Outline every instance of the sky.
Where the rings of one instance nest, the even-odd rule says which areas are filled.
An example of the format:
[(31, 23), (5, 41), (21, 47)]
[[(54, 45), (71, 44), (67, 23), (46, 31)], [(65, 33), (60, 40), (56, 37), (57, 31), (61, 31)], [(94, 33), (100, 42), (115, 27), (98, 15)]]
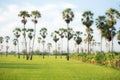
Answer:
[[(19, 11), (24, 10), (29, 11), (27, 12), (31, 13), (31, 11), (36, 10), (40, 11), (41, 15), (41, 18), (38, 19), (37, 30), (37, 36), (35, 37), (41, 36), (39, 35), (39, 31), (42, 27), (46, 27), (48, 30), (49, 35), (47, 35), (46, 41), (46, 45), (48, 42), (52, 42), (53, 44), (53, 50), (54, 48), (54, 43), (51, 37), (50, 38), (50, 33), (54, 31), (55, 30), (57, 30), (62, 27), (65, 28), (66, 28), (66, 24), (64, 20), (62, 18), (62, 11), (66, 9), (67, 8), (71, 8), (74, 13), (75, 17), (71, 23), (70, 24), (70, 28), (71, 26), (74, 30), (78, 30), (81, 31), (85, 33), (86, 26), (82, 25), (81, 19), (82, 17), (82, 13), (87, 10), (89, 10), (94, 13), (94, 20), (100, 15), (104, 15), (107, 9), (108, 10), (109, 8), (113, 8), (119, 11), (120, 11), (120, 0), (23, 0), (25, 1), (17, 0), (0, 0), (0, 36), (7, 36), (7, 35), (11, 37), (10, 40), (9, 45), (13, 47), (10, 47), (10, 50), (13, 50), (14, 48), (12, 44), (12, 40), (14, 39), (14, 35), (12, 31), (17, 27), (23, 28), (23, 24), (21, 24), (21, 19), (22, 18), (18, 17)], [(94, 29), (94, 39), (98, 42), (100, 42), (100, 33), (97, 29), (94, 22), (94, 24), (90, 27)], [(34, 28), (34, 26), (32, 22), (31, 21), (32, 18), (28, 18), (28, 21), (26, 25), (26, 28)], [(114, 43), (115, 49), (116, 51), (120, 51), (119, 49), (120, 47), (117, 43), (116, 37), (115, 36)], [(70, 42), (70, 50), (73, 51), (74, 42), (72, 39)], [(117, 30), (118, 31), (120, 23), (120, 20), (117, 20), (118, 23), (115, 26)], [(35, 45), (35, 49), (38, 49), (37, 43), (37, 39), (36, 37)], [(64, 50), (66, 50), (66, 39), (64, 39)], [(23, 39), (22, 35), (20, 38), (20, 44), (22, 43)], [(86, 47), (86, 45), (84, 45), (80, 47)], [(61, 43), (60, 39), (59, 41), (59, 45)], [(22, 51), (22, 46), (20, 46), (20, 47)], [(105, 46), (105, 43), (102, 45)], [(41, 46), (42, 48), (42, 45)]]

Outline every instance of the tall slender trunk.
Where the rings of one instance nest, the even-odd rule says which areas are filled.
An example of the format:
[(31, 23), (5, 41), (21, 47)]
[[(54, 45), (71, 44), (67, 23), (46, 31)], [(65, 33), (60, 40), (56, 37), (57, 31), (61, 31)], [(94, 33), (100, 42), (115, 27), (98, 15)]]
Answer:
[(55, 59), (57, 59), (57, 42), (55, 42)]
[(42, 51), (43, 58), (44, 60), (44, 42), (43, 44), (43, 53)]
[(69, 38), (68, 40), (69, 35), (68, 30), (69, 24), (67, 22), (67, 59), (69, 62)]
[(48, 56), (50, 56), (50, 46), (49, 48), (49, 52)]
[(78, 45), (78, 55), (79, 53), (79, 43)]
[(112, 42), (111, 49), (111, 53), (113, 53), (113, 31), (112, 29), (111, 34)]
[(18, 47), (18, 58), (20, 59), (19, 47), (19, 40), (17, 38), (18, 44), (17, 43)]
[(39, 56), (41, 51), (40, 50), (40, 42), (39, 45)]
[(31, 48), (30, 43), (31, 45), (31, 39), (29, 42), (29, 55), (33, 54), (31, 52)]
[(89, 51), (91, 54), (91, 49), (92, 45), (91, 44), (91, 40), (89, 43), (89, 49), (90, 47)]
[(62, 58), (63, 50), (63, 38), (61, 39), (62, 41), (62, 46), (61, 53), (61, 57), (59, 58)]
[(14, 56), (16, 56), (16, 44), (14, 47), (15, 52)]
[(110, 49), (110, 40), (109, 43), (109, 52), (111, 52)]
[(7, 41), (6, 43), (6, 57), (8, 52), (7, 49)]
[[(26, 38), (26, 34), (25, 30), (24, 30), (24, 38), (25, 44), (25, 48), (26, 60), (30, 59), (29, 58), (28, 54), (27, 53), (27, 45)], [(25, 25), (24, 23), (24, 29), (25, 29)]]
[(36, 24), (34, 22), (34, 33), (33, 42), (32, 51), (31, 55), (30, 60), (32, 60), (32, 56), (34, 52), (34, 46), (36, 33)]
[(101, 36), (101, 54), (102, 52), (102, 34)]
[[(88, 55), (90, 53), (89, 50), (89, 38), (90, 32), (88, 30), (87, 34), (88, 32)], [(89, 29), (89, 28), (88, 27), (88, 29)]]

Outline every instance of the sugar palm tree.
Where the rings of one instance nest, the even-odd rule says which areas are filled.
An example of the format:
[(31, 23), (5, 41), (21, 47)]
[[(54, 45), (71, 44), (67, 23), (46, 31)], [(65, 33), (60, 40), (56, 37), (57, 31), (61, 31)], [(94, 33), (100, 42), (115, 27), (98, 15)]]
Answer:
[[(93, 23), (93, 13), (90, 11), (86, 11), (81, 15), (83, 16), (82, 21), (83, 26), (84, 25), (89, 29), (90, 27)], [(90, 35), (89, 30), (88, 33), (87, 31), (88, 38)], [(88, 43), (88, 54), (89, 52), (89, 41)]]
[(63, 49), (63, 39), (65, 35), (65, 29), (63, 28), (59, 28), (59, 32), (58, 33), (61, 39), (62, 42), (61, 46), (62, 44), (61, 51), (61, 57), (62, 59)]
[[(67, 8), (62, 12), (62, 16), (65, 21), (67, 24), (67, 29), (69, 27), (69, 23), (73, 20), (74, 16), (74, 15), (73, 11), (69, 8)], [(69, 40), (67, 38), (67, 60), (69, 60)], [(68, 35), (68, 34), (67, 33), (67, 35)]]
[[(16, 48), (18, 41), (16, 38), (14, 39), (13, 40), (13, 45), (15, 46), (14, 50), (16, 55)], [(18, 57), (19, 59), (19, 55), (18, 53)]]
[(83, 39), (79, 36), (83, 33), (79, 31), (76, 31), (74, 35), (74, 39), (76, 43), (78, 46), (78, 55), (79, 53), (79, 45), (81, 44), (82, 40)]
[(108, 26), (109, 26), (110, 29), (111, 27), (111, 35), (112, 43), (111, 52), (113, 52), (113, 37), (114, 39), (113, 35), (113, 31), (114, 33), (113, 28), (117, 21), (116, 20), (116, 10), (111, 8), (106, 11), (107, 19), (106, 21)]
[[(23, 47), (24, 45), (24, 51), (23, 49), (24, 53), (23, 57), (24, 59), (26, 54), (26, 60), (30, 59), (29, 58), (29, 57), (26, 51), (27, 47), (27, 42), (24, 41), (23, 43), (24, 43)], [(26, 28), (22, 28), (22, 32), (24, 33), (22, 33), (25, 38), (26, 41), (26, 35), (27, 29)], [(26, 43), (26, 44), (25, 45), (25, 43)]]
[[(69, 51), (69, 41), (73, 38), (74, 34), (74, 32), (72, 28), (68, 27), (69, 28), (65, 29), (65, 37), (69, 40), (67, 41), (68, 43), (68, 53)], [(67, 55), (67, 60), (70, 60), (68, 59), (69, 55)]]
[(6, 42), (6, 57), (8, 53), (8, 47), (9, 49), (8, 43), (10, 39), (10, 37), (9, 36), (5, 36)]
[(31, 46), (30, 47), (33, 36), (33, 31), (35, 30), (30, 28), (27, 30), (28, 34), (28, 38), (30, 39), (29, 42), (29, 50), (30, 60), (32, 60), (32, 55), (31, 50), (30, 52)]
[(38, 37), (38, 41), (39, 47), (39, 54), (41, 52), (40, 49), (40, 45), (42, 38), (40, 37)]
[(118, 43), (120, 46), (120, 31), (119, 29), (117, 37)]
[(88, 52), (91, 53), (91, 42), (93, 39), (93, 34), (92, 36), (93, 32), (93, 29), (91, 28), (86, 28), (86, 32), (88, 33), (89, 31), (89, 37), (88, 35), (86, 39), (89, 44), (90, 51)]
[[(104, 31), (103, 36), (109, 43), (109, 53), (110, 51), (110, 42), (111, 42), (113, 37), (116, 35), (115, 28), (113, 26), (112, 29), (108, 27), (110, 26), (106, 24), (105, 33)], [(112, 34), (111, 35), (111, 33), (112, 33)]]
[[(22, 21), (24, 28), (25, 29), (25, 24), (26, 26), (27, 21), (26, 17), (30, 17), (30, 14), (26, 11), (20, 11), (18, 15), (20, 17), (22, 17), (21, 23)], [(26, 38), (26, 34), (25, 30), (24, 31), (23, 35), (25, 44), (24, 43), (25, 47), (26, 59), (27, 61), (29, 57), (28, 58), (27, 49), (27, 45)]]
[(104, 16), (99, 16), (96, 20), (96, 25), (99, 30), (100, 30), (101, 36), (101, 53), (102, 51), (102, 44), (103, 34), (105, 30), (106, 21), (106, 17)]
[(43, 53), (42, 51), (43, 58), (44, 60), (44, 52), (45, 54), (44, 48), (45, 44), (45, 40), (42, 40), (43, 48)]
[[(43, 40), (43, 42), (45, 42), (45, 39), (48, 33), (47, 32), (47, 28), (44, 27), (40, 29), (40, 35), (42, 36)], [(43, 53), (44, 51), (44, 43), (43, 44)], [(42, 54), (43, 56), (43, 60), (44, 58), (44, 54)]]
[(57, 60), (57, 43), (59, 39), (58, 36), (58, 31), (54, 31), (51, 35), (53, 38), (54, 43), (55, 41), (55, 53), (56, 51), (55, 55), (56, 53), (55, 57)]
[[(19, 39), (18, 39), (20, 36), (21, 29), (19, 28), (15, 28), (13, 31), (15, 36), (17, 40), (18, 50), (18, 57), (20, 60), (19, 48)], [(16, 42), (15, 38), (13, 41), (14, 45)], [(15, 44), (15, 46), (16, 46), (16, 45)]]
[[(33, 41), (32, 50), (32, 54), (33, 54), (34, 49), (34, 45), (36, 33), (36, 24), (38, 23), (37, 18), (40, 18), (41, 16), (40, 12), (36, 10), (34, 11), (32, 11), (31, 14), (34, 18), (33, 17), (32, 21), (34, 24), (34, 34)], [(31, 55), (31, 60), (32, 58), (32, 57)]]
[(49, 43), (47, 44), (49, 53), (50, 55), (51, 46), (52, 48), (52, 43)]
[[(0, 51), (2, 51), (2, 44), (4, 40), (2, 36), (0, 36)], [(2, 53), (1, 52), (1, 54), (2, 54)]]

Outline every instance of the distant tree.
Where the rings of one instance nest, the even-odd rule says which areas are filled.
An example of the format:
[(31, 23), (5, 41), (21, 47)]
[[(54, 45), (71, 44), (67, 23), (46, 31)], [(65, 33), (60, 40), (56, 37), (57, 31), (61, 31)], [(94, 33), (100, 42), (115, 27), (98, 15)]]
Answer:
[[(74, 16), (74, 14), (72, 10), (70, 9), (72, 8), (67, 8), (62, 12), (62, 16), (65, 21), (67, 24), (67, 29), (69, 27), (69, 23), (73, 20)], [(67, 60), (69, 60), (69, 39), (67, 39)], [(67, 35), (69, 35), (68, 33)]]
[(102, 51), (102, 44), (103, 34), (105, 31), (106, 19), (106, 17), (104, 16), (99, 16), (96, 20), (96, 25), (99, 30), (100, 30), (101, 36), (101, 53)]
[[(19, 53), (19, 39), (18, 38), (20, 37), (20, 32), (21, 32), (21, 29), (20, 28), (16, 28), (13, 31), (15, 36), (17, 38), (13, 40), (13, 43), (15, 45), (16, 48), (16, 45), (15, 45), (17, 41), (17, 45), (18, 45), (18, 58), (20, 59), (20, 53)], [(17, 40), (16, 40), (17, 39)]]
[(52, 48), (52, 43), (49, 43), (47, 44), (49, 53), (50, 55), (51, 46)]
[(33, 33), (34, 29), (30, 28), (27, 30), (28, 34), (28, 38), (30, 39), (29, 42), (29, 50), (30, 60), (32, 60), (32, 56), (33, 54), (31, 52), (31, 42), (33, 37)]
[(118, 43), (120, 46), (120, 31), (119, 29), (117, 37)]
[(44, 56), (45, 52), (44, 50), (45, 44), (45, 40), (42, 40), (43, 49), (42, 56), (43, 54), (43, 58), (44, 60)]
[[(15, 38), (14, 40), (13, 38), (13, 45), (15, 46), (14, 50), (16, 55), (16, 48), (18, 41), (19, 40)], [(20, 58), (19, 55), (18, 53), (18, 58)]]
[(111, 36), (112, 43), (111, 52), (113, 52), (113, 47), (114, 49), (113, 44), (113, 39), (115, 34), (114, 33), (116, 29), (115, 30), (114, 25), (117, 23), (116, 18), (117, 14), (116, 16), (116, 12), (118, 11), (112, 8), (111, 8), (106, 11), (107, 19), (106, 21), (108, 26), (109, 26), (111, 34), (110, 32)]
[(58, 31), (54, 31), (51, 35), (53, 38), (54, 43), (55, 41), (55, 55), (56, 53), (55, 57), (57, 60), (57, 43), (59, 39), (58, 36)]
[[(24, 49), (23, 51), (24, 53), (23, 57), (24, 59), (26, 54), (26, 60), (30, 59), (29, 58), (29, 56), (27, 52), (26, 53), (27, 46), (27, 42), (24, 41), (23, 44), (24, 42), (24, 46), (23, 50)], [(26, 28), (22, 28), (22, 30), (23, 34), (22, 32), (23, 36), (25, 36), (26, 39), (27, 28), (26, 30)], [(26, 44), (25, 45), (25, 43), (26, 43)]]
[[(34, 18), (35, 19), (32, 19), (33, 24), (34, 22), (34, 33), (33, 40), (32, 51), (32, 55), (34, 50), (34, 45), (36, 33), (36, 24), (38, 23), (37, 18), (40, 18), (41, 16), (40, 12), (36, 10), (34, 11), (32, 11), (31, 14)], [(32, 60), (32, 56), (31, 54), (30, 60)]]
[[(43, 53), (44, 51), (44, 47), (45, 39), (48, 33), (47, 32), (47, 28), (44, 27), (40, 29), (40, 35), (41, 35), (43, 39), (42, 44), (43, 42)], [(44, 58), (44, 54), (42, 54), (43, 56), (43, 60)]]
[[(83, 18), (81, 19), (84, 26), (85, 25), (88, 29), (88, 33), (87, 31), (88, 39), (90, 35), (89, 30), (90, 27), (93, 23), (93, 13), (90, 11), (86, 11), (82, 14)], [(88, 44), (88, 53), (90, 53), (89, 50), (89, 41)]]
[(0, 51), (2, 51), (2, 46), (3, 48), (2, 44), (4, 40), (2, 36), (0, 36)]
[(69, 50), (69, 41), (73, 38), (74, 34), (74, 32), (72, 28), (68, 27), (69, 28), (65, 29), (65, 36), (68, 40), (68, 52)]
[(74, 35), (74, 39), (76, 43), (78, 46), (78, 55), (79, 53), (79, 45), (81, 44), (82, 40), (83, 39), (79, 36), (83, 33), (79, 31), (76, 31)]
[(61, 39), (62, 43), (61, 46), (62, 44), (61, 51), (61, 57), (62, 59), (63, 49), (63, 39), (65, 36), (65, 29), (63, 28), (59, 28), (58, 33)]
[(21, 23), (22, 21), (24, 28), (23, 38), (24, 36), (25, 47), (26, 59), (27, 61), (29, 58), (27, 52), (27, 44), (26, 37), (25, 26), (27, 22), (27, 21), (26, 17), (30, 17), (30, 14), (26, 11), (20, 11), (18, 15), (20, 17), (22, 17)]
[(42, 40), (42, 38), (40, 37), (38, 37), (38, 41), (39, 47), (39, 54), (41, 52), (40, 49), (40, 44)]
[(6, 42), (6, 55), (7, 57), (9, 47), (8, 44), (8, 43), (10, 39), (10, 37), (9, 36), (5, 36)]

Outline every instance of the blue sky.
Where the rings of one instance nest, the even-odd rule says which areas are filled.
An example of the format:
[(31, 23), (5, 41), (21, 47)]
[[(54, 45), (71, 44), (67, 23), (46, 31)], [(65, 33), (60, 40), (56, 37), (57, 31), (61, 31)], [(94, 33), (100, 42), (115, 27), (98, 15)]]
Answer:
[[(62, 11), (66, 8), (70, 7), (73, 11), (75, 15), (74, 21), (70, 23), (70, 27), (73, 27), (75, 31), (76, 30), (79, 30), (85, 32), (85, 29), (86, 27), (82, 25), (81, 21), (82, 13), (87, 10), (91, 10), (94, 14), (94, 19), (98, 17), (100, 15), (104, 15), (107, 9), (112, 8), (116, 9), (120, 11), (120, 0), (23, 0), (25, 1), (17, 0), (0, 0), (0, 27), (1, 25), (0, 32), (0, 36), (5, 36), (7, 35), (11, 36), (11, 41), (14, 37), (12, 31), (15, 27), (21, 27), (22, 29), (22, 24), (20, 22), (21, 18), (18, 17), (18, 14), (20, 10), (26, 10), (30, 12), (33, 10), (39, 10), (41, 12), (42, 16), (38, 21), (39, 21), (37, 25), (37, 34), (38, 34), (41, 27), (45, 27), (47, 28), (49, 33), (52, 32), (57, 29), (61, 27), (62, 27), (66, 28), (66, 24), (62, 19)], [(95, 38), (98, 42), (100, 41), (99, 37), (100, 33), (99, 32), (96, 28), (95, 23), (90, 27), (94, 29), (94, 32)], [(27, 23), (26, 27), (31, 28), (33, 27), (33, 22), (32, 24), (31, 19), (32, 18), (28, 19), (28, 23)], [(118, 50), (119, 47), (115, 38), (115, 46), (118, 46), (114, 49)], [(120, 20), (118, 20), (118, 22), (115, 26), (117, 29), (117, 31), (120, 24), (119, 23)], [(47, 42), (51, 42), (50, 34), (46, 40)], [(74, 45), (74, 43), (75, 42), (71, 41), (71, 45)], [(21, 43), (23, 39), (22, 40), (22, 35), (21, 38)], [(13, 48), (10, 49), (13, 50)], [(37, 50), (37, 45), (36, 47)], [(40, 35), (36, 35), (38, 36)], [(37, 44), (37, 40), (36, 43)], [(13, 43), (9, 43), (11, 44)], [(60, 41), (59, 42), (60, 44)]]

